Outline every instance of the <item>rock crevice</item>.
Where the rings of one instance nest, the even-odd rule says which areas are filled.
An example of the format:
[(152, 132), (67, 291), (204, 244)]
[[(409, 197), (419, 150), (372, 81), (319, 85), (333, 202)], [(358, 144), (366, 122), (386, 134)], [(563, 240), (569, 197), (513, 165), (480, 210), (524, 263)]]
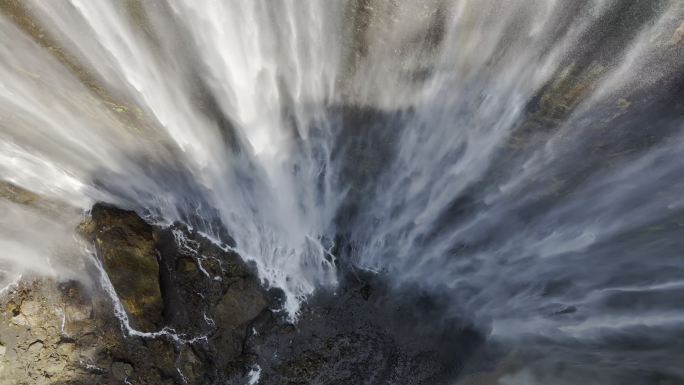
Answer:
[[(345, 274), (336, 292), (321, 291), (304, 304), (298, 324), (292, 325), (281, 311), (283, 293), (262, 286), (253, 267), (244, 262), (238, 255), (219, 246), (181, 223), (162, 228), (147, 223), (134, 212), (97, 203), (92, 209), (90, 219), (80, 225), (79, 232), (95, 246), (102, 271), (93, 266), (88, 273), (94, 277), (105, 273), (117, 295), (113, 299), (96, 279), (60, 282), (43, 278), (26, 278), (0, 299), (0, 384), (247, 384), (259, 372), (259, 384), (441, 384), (453, 376), (465, 353), (477, 348), (481, 337), (469, 327), (447, 317), (441, 324), (433, 322), (440, 304), (431, 304), (434, 300), (392, 292), (375, 276), (363, 273)], [(127, 328), (114, 310), (116, 299), (123, 306), (132, 329)], [(437, 343), (447, 338), (450, 344)]]

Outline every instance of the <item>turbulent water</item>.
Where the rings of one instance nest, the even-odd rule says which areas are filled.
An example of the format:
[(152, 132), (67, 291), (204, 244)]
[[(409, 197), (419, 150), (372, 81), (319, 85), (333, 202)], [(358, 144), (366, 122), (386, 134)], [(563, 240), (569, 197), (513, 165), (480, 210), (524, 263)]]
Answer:
[(518, 371), (501, 379), (501, 384), (557, 384), (596, 383), (674, 384), (684, 377), (684, 235), (684, 131), (684, 3), (680, 0), (533, 0), (167, 1), (2, 1), (0, 10), (0, 179), (52, 201), (47, 209), (36, 210), (0, 199), (0, 264), (5, 285), (25, 273), (69, 275), (71, 232), (83, 211), (99, 200), (134, 209), (156, 223), (184, 222), (233, 248), (257, 265), (262, 280), (286, 291), (286, 309), (295, 319), (301, 302), (319, 287), (334, 287), (341, 265), (376, 271), (397, 286), (412, 285), (452, 298), (450, 310), (487, 334), (490, 341), (524, 361)]

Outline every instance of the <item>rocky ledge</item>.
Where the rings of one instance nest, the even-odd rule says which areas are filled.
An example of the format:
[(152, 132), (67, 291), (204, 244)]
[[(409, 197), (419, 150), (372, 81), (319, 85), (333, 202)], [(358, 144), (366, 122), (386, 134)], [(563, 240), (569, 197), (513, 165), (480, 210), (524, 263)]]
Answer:
[(305, 304), (296, 324), (290, 323), (281, 310), (281, 292), (263, 288), (254, 269), (226, 246), (217, 244), (181, 224), (163, 228), (148, 224), (133, 212), (98, 203), (92, 208), (90, 218), (79, 227), (79, 231), (94, 250), (85, 279), (65, 282), (44, 278), (25, 278), (3, 294), (0, 300), (0, 384), (417, 384), (444, 384), (458, 374), (466, 356), (481, 344), (481, 336), (472, 329), (441, 313), (442, 299), (420, 295), (416, 289), (400, 293), (386, 286), (373, 275), (346, 269), (335, 292), (321, 290)]

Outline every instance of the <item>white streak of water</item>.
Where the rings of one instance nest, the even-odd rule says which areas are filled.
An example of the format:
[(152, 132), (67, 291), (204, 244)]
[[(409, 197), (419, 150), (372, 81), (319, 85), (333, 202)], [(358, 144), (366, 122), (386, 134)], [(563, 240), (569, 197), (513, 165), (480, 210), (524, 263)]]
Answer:
[[(630, 328), (629, 317), (659, 327), (683, 315), (671, 302), (681, 293), (682, 270), (678, 229), (683, 208), (681, 81), (684, 62), (680, 32), (684, 13), (682, 1), (557, 0), (301, 1), (198, 1), (141, 2), (136, 9), (108, 0), (28, 1), (22, 3), (43, 37), (29, 35), (6, 14), (0, 18), (0, 179), (85, 210), (98, 199), (133, 209), (153, 221), (181, 221), (256, 265), (262, 281), (285, 290), (285, 310), (294, 320), (303, 301), (321, 286), (336, 286), (339, 263), (350, 263), (388, 277), (396, 285), (415, 284), (453, 297), (453, 310), (504, 341), (532, 334), (566, 342), (596, 338), (594, 331), (613, 321)], [(55, 242), (69, 233), (44, 215), (1, 200), (0, 267), (9, 273), (65, 274), (60, 261), (46, 264)], [(166, 330), (148, 334), (131, 329), (122, 309), (116, 309), (127, 333), (152, 338), (163, 336), (182, 342), (193, 340)], [(198, 249), (174, 233), (180, 247), (190, 253)], [(648, 296), (662, 290), (663, 301)]]

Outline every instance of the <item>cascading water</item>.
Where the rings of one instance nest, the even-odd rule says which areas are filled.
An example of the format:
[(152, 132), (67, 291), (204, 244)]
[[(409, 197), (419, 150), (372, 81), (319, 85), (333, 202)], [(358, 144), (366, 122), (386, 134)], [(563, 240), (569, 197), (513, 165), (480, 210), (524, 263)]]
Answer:
[(502, 380), (507, 384), (545, 383), (610, 382), (630, 378), (644, 382), (684, 375), (681, 365), (684, 316), (678, 300), (684, 298), (684, 261), (681, 257), (684, 168), (680, 161), (684, 107), (684, 5), (681, 1), (586, 0), (567, 2), (553, 0), (305, 1), (34, 1), (0, 1), (0, 179), (58, 203), (74, 220), (54, 220), (51, 210), (32, 211), (0, 200), (0, 263), (7, 285), (20, 273), (67, 274), (67, 261), (45, 264), (78, 221), (77, 209), (86, 210), (97, 200), (132, 208), (156, 222), (184, 221), (255, 262), (262, 280), (286, 292), (286, 309), (295, 319), (301, 302), (321, 286), (335, 286), (340, 263), (378, 272), (397, 286), (414, 285), (452, 297), (452, 311), (488, 333), (492, 340), (542, 356), (539, 366)]

